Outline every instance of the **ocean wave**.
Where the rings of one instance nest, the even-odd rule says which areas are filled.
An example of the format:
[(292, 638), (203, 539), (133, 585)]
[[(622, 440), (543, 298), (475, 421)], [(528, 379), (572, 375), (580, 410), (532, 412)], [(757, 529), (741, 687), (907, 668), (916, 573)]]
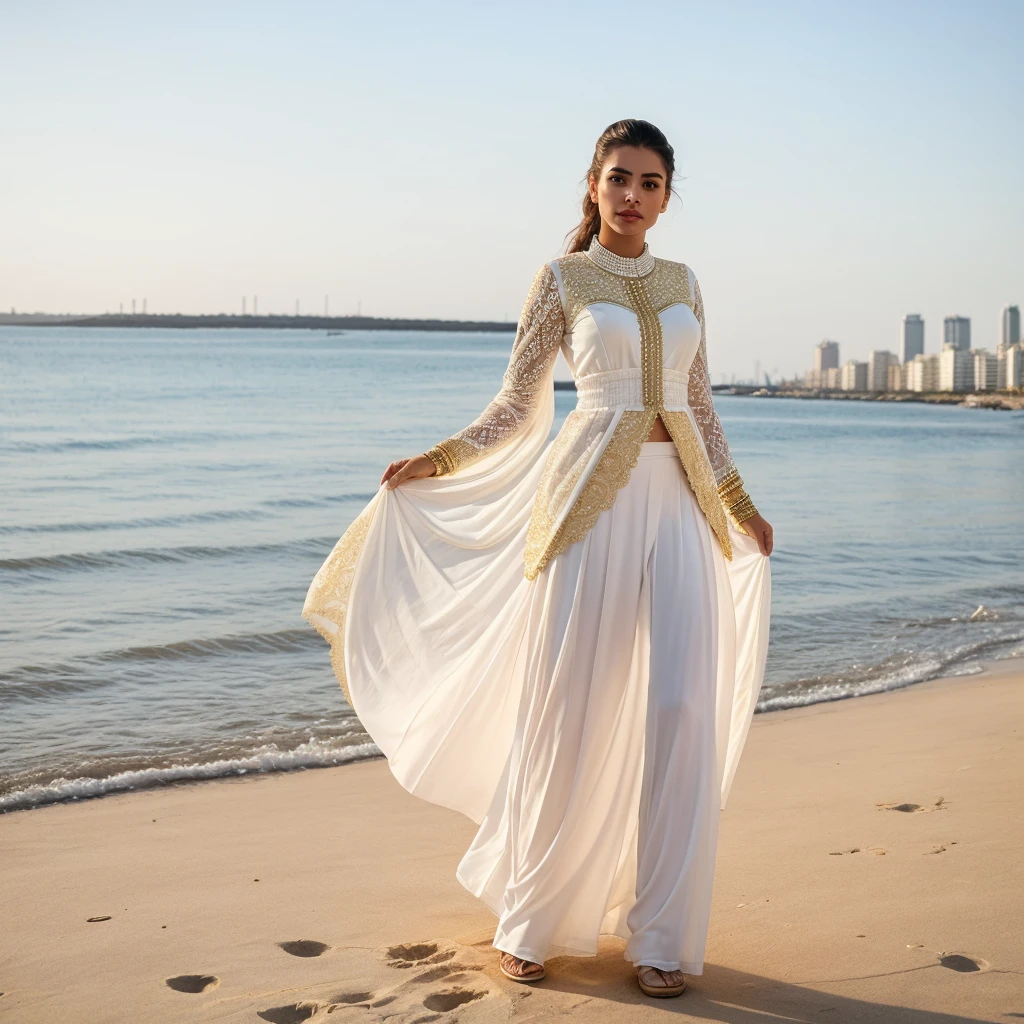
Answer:
[(185, 525), (237, 520), (254, 520), (276, 518), (272, 509), (328, 507), (345, 504), (364, 505), (374, 497), (374, 492), (355, 492), (300, 498), (263, 499), (256, 507), (162, 516), (142, 517), (126, 520), (101, 520), (48, 523), (0, 524), (0, 537), (27, 534), (90, 532), (176, 527)]
[(332, 536), (301, 539), (280, 543), (214, 546), (186, 545), (171, 547), (102, 550), (91, 552), (71, 552), (52, 555), (0, 559), (0, 571), (18, 572), (84, 571), (105, 568), (117, 568), (141, 564), (180, 563), (199, 560), (260, 556), (270, 554), (314, 555), (328, 553), (338, 539)]
[(150, 645), (116, 649), (79, 657), (73, 662), (59, 662), (16, 666), (0, 673), (0, 706), (55, 697), (63, 694), (86, 692), (107, 686), (114, 681), (103, 669), (111, 664), (157, 662), (228, 656), (234, 654), (274, 654), (322, 646), (320, 636), (311, 627), (287, 629), (270, 633), (230, 634), (224, 636), (195, 638), (162, 645)]
[(10, 451), (18, 453), (53, 453), (87, 451), (123, 451), (157, 446), (200, 443), (205, 444), (225, 442), (279, 440), (288, 436), (281, 432), (253, 433), (231, 433), (220, 431), (195, 431), (189, 432), (125, 436), (108, 438), (76, 439), (67, 439), (43, 441), (8, 441), (5, 447)]
[(280, 750), (276, 744), (269, 744), (245, 756), (208, 762), (179, 764), (128, 771), (102, 778), (59, 778), (43, 785), (35, 785), (0, 796), (0, 813), (32, 808), (54, 803), (98, 797), (110, 794), (154, 788), (180, 782), (206, 780), (250, 774), (328, 767), (382, 756), (379, 748), (372, 742), (337, 747), (327, 740), (310, 740), (290, 750)]
[(24, 534), (107, 531), (112, 530), (174, 527), (190, 524), (237, 520), (273, 518), (273, 513), (257, 508), (222, 510), (166, 516), (142, 517), (129, 520), (102, 520), (50, 523), (34, 523), (10, 525), (0, 525), (0, 536)]
[(950, 651), (893, 655), (877, 664), (854, 669), (846, 673), (765, 686), (756, 707), (757, 712), (768, 712), (890, 691), (942, 677), (975, 674), (984, 670), (977, 662), (985, 657), (991, 660), (1018, 655), (1017, 647), (1024, 642), (1024, 632), (1002, 635), (963, 645)]

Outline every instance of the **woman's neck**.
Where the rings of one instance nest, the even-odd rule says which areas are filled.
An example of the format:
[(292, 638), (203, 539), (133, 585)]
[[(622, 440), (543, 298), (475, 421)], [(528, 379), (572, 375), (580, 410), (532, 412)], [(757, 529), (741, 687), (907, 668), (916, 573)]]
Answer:
[(611, 252), (623, 258), (636, 259), (641, 255), (644, 249), (646, 231), (636, 235), (627, 236), (615, 231), (602, 221), (598, 236), (599, 243)]

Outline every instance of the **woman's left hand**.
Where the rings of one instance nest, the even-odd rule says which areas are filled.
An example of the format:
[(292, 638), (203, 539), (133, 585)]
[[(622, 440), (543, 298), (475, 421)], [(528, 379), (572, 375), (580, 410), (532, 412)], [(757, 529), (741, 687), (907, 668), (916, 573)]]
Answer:
[(740, 524), (741, 528), (757, 542), (761, 554), (768, 557), (771, 553), (773, 548), (773, 528), (760, 514), (756, 514)]

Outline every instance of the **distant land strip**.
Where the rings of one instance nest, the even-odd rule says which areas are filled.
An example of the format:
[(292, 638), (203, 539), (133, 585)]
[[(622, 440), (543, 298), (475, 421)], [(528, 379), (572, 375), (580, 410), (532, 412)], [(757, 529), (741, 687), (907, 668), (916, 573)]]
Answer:
[(196, 315), (180, 314), (108, 314), (89, 316), (41, 314), (0, 314), (0, 325), (143, 328), (176, 328), (180, 329), (209, 328), (344, 330), (403, 330), (465, 332), (514, 332), (518, 325), (513, 322), (388, 318), (361, 316), (339, 316), (247, 315), (219, 314)]

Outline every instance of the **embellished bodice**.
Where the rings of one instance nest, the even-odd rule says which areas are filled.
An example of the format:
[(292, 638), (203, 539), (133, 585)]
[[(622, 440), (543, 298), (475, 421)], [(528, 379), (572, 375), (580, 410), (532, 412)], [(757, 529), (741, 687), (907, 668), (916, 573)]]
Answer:
[(658, 416), (674, 440), (694, 492), (727, 557), (732, 557), (726, 513), (739, 522), (756, 511), (744, 492), (712, 403), (707, 366), (703, 305), (697, 280), (687, 265), (653, 258), (647, 247), (637, 259), (620, 258), (595, 240), (588, 251), (563, 256), (540, 269), (525, 305), (502, 390), (477, 422), (427, 452), (442, 476), (499, 449), (517, 436), (541, 407), (541, 392), (551, 392), (554, 358), (561, 349), (576, 381), (577, 402), (550, 448), (538, 489), (526, 545), (526, 575), (533, 578), (557, 552), (584, 536), (627, 479)]

